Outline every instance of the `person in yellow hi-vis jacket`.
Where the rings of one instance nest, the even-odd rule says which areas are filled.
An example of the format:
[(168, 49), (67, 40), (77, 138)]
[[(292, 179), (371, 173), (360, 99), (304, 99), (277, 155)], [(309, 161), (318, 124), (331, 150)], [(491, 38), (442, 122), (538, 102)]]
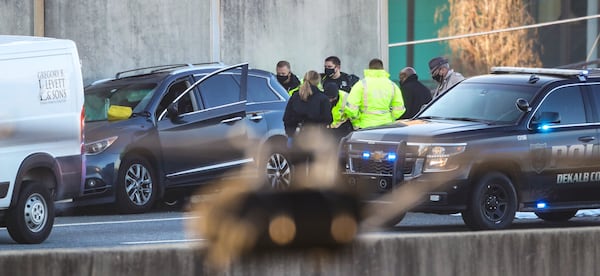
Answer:
[(364, 78), (353, 86), (348, 96), (345, 112), (351, 120), (354, 129), (360, 129), (388, 124), (393, 122), (402, 115), (406, 111), (404, 106), (403, 97), (400, 88), (393, 82), (389, 78), (390, 74), (383, 69), (383, 62), (379, 59), (372, 59), (369, 63), (369, 69), (364, 70)]
[(348, 93), (343, 90), (339, 89), (337, 84), (334, 82), (327, 82), (324, 88), (324, 92), (328, 97), (331, 104), (331, 111), (333, 120), (329, 127), (331, 129), (335, 139), (338, 140), (343, 137), (350, 133), (354, 129), (350, 121), (344, 111), (346, 107), (346, 103), (348, 95)]

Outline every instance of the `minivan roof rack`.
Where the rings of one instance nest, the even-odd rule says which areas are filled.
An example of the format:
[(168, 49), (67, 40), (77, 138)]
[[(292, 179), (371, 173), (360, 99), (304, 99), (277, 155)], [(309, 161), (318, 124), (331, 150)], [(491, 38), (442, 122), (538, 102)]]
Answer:
[(536, 74), (551, 75), (573, 77), (578, 77), (581, 81), (585, 81), (589, 75), (589, 70), (585, 69), (566, 69), (544, 68), (517, 67), (491, 67), (491, 74), (514, 73), (525, 73)]
[(150, 73), (152, 73), (169, 70), (176, 68), (183, 67), (187, 67), (192, 68), (195, 66), (214, 64), (217, 64), (222, 65), (222, 63), (220, 62), (207, 62), (205, 63), (189, 63), (175, 64), (163, 65), (144, 67), (129, 70), (123, 71), (116, 73), (115, 78), (117, 79), (122, 78), (124, 74), (129, 73), (146, 70)]

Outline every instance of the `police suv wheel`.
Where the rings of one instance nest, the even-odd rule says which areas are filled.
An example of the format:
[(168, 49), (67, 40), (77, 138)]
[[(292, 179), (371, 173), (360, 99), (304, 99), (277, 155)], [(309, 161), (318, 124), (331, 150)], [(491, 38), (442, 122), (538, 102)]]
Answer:
[(546, 221), (557, 222), (562, 221), (566, 221), (574, 217), (577, 212), (577, 210), (569, 210), (565, 211), (561, 211), (543, 212), (535, 212), (535, 213), (538, 217), (539, 218)]
[(517, 198), (515, 189), (513, 184), (509, 177), (502, 173), (496, 172), (490, 172), (481, 177), (474, 187), (471, 196), (471, 200), (468, 205), (467, 210), (463, 212), (463, 220), (468, 227), (474, 230), (488, 230), (505, 229), (511, 225), (517, 209)]
[(23, 187), (18, 197), (16, 205), (8, 211), (6, 221), (7, 229), (12, 239), (19, 243), (30, 244), (37, 244), (42, 242), (47, 239), (52, 229), (54, 218), (54, 202), (48, 189), (38, 182), (23, 182)]
[(126, 159), (120, 166), (116, 187), (117, 204), (118, 210), (122, 213), (142, 213), (150, 210), (156, 200), (158, 188), (156, 173), (152, 165), (143, 158), (137, 156), (133, 156)]

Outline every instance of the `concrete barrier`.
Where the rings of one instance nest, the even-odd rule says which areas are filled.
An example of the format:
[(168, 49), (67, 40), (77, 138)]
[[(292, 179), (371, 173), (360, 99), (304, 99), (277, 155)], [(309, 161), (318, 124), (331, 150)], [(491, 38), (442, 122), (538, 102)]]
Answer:
[(174, 245), (106, 248), (78, 250), (10, 251), (0, 252), (0, 266), (4, 275), (214, 275), (406, 275), (600, 275), (599, 248), (600, 228), (594, 227), (561, 229), (544, 229), (434, 234), (408, 234), (400, 235), (389, 233), (363, 235), (352, 245), (332, 253), (317, 250), (297, 252), (265, 252), (243, 257), (224, 271), (214, 271), (204, 263), (205, 248), (180, 244)]

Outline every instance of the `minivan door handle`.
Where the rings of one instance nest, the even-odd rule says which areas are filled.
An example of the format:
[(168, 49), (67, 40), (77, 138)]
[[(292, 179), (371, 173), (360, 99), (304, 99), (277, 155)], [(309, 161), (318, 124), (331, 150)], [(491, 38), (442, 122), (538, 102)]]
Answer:
[(583, 137), (579, 137), (578, 140), (584, 142), (588, 142), (592, 141), (596, 139), (594, 136), (581, 136)]
[(239, 117), (235, 117), (227, 119), (222, 120), (221, 123), (225, 124), (230, 123), (241, 120), (244, 118), (237, 116)]
[(263, 116), (262, 115), (254, 114), (250, 117), (250, 120), (256, 120), (254, 121), (262, 120), (263, 118)]

